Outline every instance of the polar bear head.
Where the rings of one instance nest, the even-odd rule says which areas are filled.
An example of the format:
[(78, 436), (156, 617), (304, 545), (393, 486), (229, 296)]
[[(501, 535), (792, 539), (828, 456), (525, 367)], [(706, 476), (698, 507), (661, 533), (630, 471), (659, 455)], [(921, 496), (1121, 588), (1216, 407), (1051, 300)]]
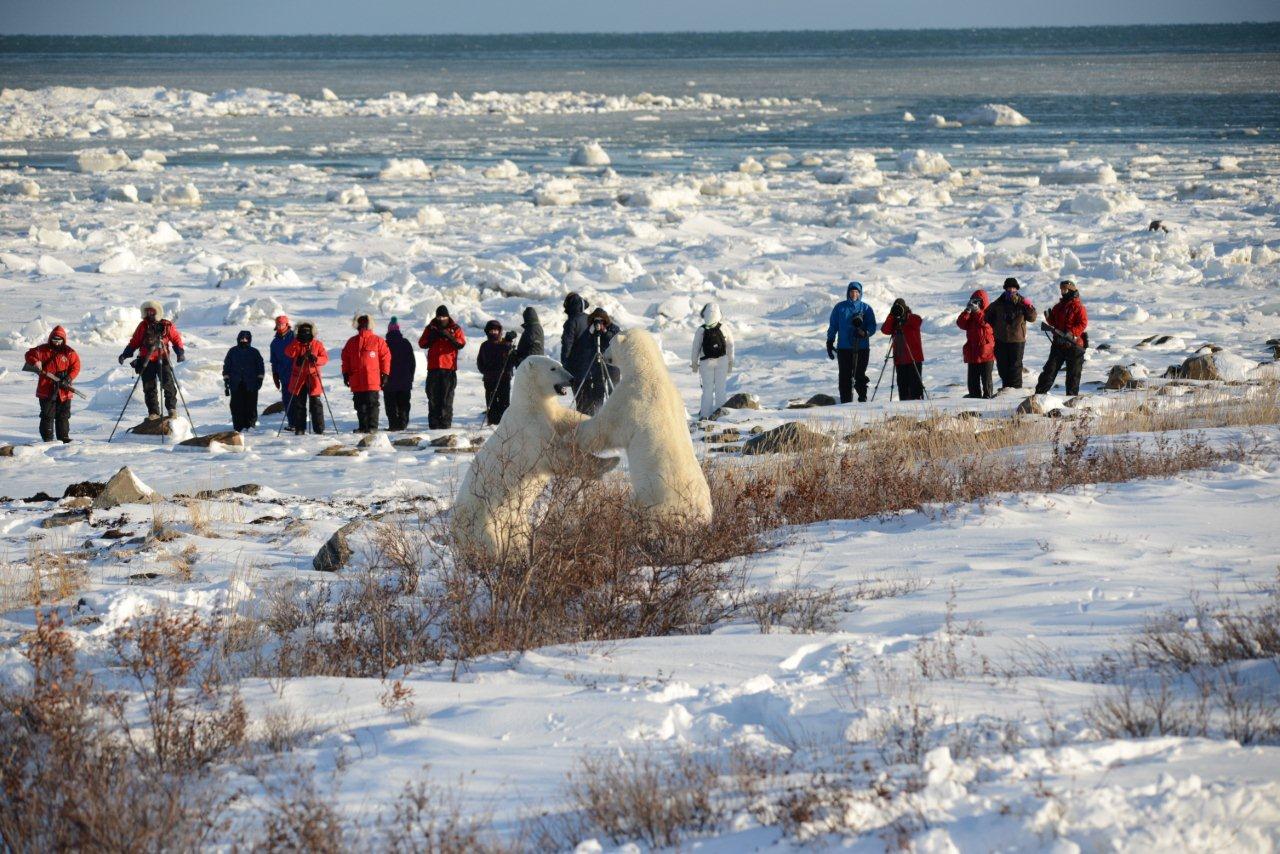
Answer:
[(514, 375), (512, 389), (512, 402), (528, 399), (538, 400), (568, 393), (573, 383), (573, 376), (558, 362), (546, 356), (533, 356), (526, 359), (517, 369)]
[(604, 354), (606, 363), (619, 369), (624, 377), (633, 377), (644, 376), (664, 367), (664, 360), (656, 338), (645, 330), (636, 329), (620, 333), (613, 338)]

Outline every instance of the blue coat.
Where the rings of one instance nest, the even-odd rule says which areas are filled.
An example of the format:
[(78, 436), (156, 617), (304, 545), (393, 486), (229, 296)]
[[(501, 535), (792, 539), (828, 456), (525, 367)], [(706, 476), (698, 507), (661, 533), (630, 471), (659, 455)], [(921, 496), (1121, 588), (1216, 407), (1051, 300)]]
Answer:
[[(876, 321), (873, 310), (864, 301), (846, 298), (835, 305), (831, 312), (827, 336), (828, 343), (834, 341), (837, 349), (869, 350), (870, 335), (875, 335), (877, 330)], [(854, 317), (862, 317), (862, 326), (855, 331), (853, 321)]]
[(283, 336), (275, 334), (270, 345), (270, 357), (273, 376), (280, 380), (282, 388), (287, 389), (291, 377), (293, 361), (284, 354), (285, 347), (294, 340), (294, 331), (291, 327)]
[(408, 391), (412, 389), (414, 376), (416, 371), (416, 358), (412, 342), (405, 338), (397, 328), (386, 333), (385, 340), (391, 354), (391, 366), (389, 378), (383, 387), (383, 391)]
[[(229, 349), (224, 359), (223, 372), (224, 381), (234, 389), (242, 384), (249, 389), (256, 390), (261, 388), (265, 371), (264, 361), (260, 352), (249, 344), (242, 346), (238, 344)], [(242, 330), (237, 336), (237, 340), (248, 337), (251, 342), (251, 333)]]

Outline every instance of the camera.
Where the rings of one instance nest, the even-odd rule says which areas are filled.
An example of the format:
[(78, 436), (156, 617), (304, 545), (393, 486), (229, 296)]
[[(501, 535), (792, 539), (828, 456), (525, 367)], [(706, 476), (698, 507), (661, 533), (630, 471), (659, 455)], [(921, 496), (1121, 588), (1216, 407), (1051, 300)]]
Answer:
[(856, 328), (861, 328), (864, 322), (862, 314), (858, 314), (853, 316), (851, 321), (852, 325)]
[(975, 312), (980, 311), (981, 307), (980, 303), (976, 300), (970, 300), (967, 305), (966, 310), (970, 312)]

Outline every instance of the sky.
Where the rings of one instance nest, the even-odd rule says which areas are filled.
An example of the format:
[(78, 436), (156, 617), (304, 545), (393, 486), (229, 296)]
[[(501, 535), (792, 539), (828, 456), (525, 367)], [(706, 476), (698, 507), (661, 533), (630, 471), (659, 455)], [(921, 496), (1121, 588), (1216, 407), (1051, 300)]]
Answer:
[(1081, 0), (1045, 3), (1032, 0), (693, 0), (339, 0), (0, 0), (0, 33), (87, 35), (225, 34), (390, 34), (557, 32), (601, 32), (917, 28), (1197, 23), (1280, 20), (1280, 2), (1269, 0)]

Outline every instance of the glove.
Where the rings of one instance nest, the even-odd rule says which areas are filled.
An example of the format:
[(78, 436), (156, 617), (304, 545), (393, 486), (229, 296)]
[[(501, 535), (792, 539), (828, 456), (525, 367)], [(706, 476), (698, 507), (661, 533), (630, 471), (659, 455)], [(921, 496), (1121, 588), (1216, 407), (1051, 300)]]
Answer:
[(121, 353), (118, 358), (118, 364), (123, 365), (129, 357), (129, 353)]
[(313, 354), (307, 354), (306, 359), (307, 363), (314, 365), (317, 363), (317, 357)]
[(180, 363), (185, 361), (185, 355), (184, 351), (176, 351), (176, 361)]
[(834, 342), (830, 341), (827, 341), (826, 346), (827, 355), (830, 360), (835, 360), (836, 356)]
[(389, 374), (382, 374), (380, 377), (380, 383), (381, 387), (385, 388), (389, 380)]
[(864, 322), (863, 317), (860, 313), (851, 317), (851, 322), (852, 326), (856, 329), (860, 329), (863, 325)]
[(1042, 322), (1040, 325), (1041, 330), (1048, 332), (1052, 332), (1053, 328), (1046, 322)]
[(273, 381), (274, 385), (277, 390), (281, 388), (281, 381), (279, 376), (273, 373)]
[(22, 370), (26, 372), (39, 373), (40, 369), (35, 363), (31, 362), (25, 362), (23, 366)]
[(349, 387), (349, 379), (348, 375), (344, 373), (342, 376), (342, 380), (344, 385)]
[(515, 340), (518, 334), (513, 330), (506, 333), (504, 340), (508, 342), (511, 342)]
[(699, 366), (695, 364), (691, 366), (692, 371), (695, 375), (699, 373)]
[(231, 392), (231, 387), (229, 381), (224, 380), (224, 396), (229, 396)]

